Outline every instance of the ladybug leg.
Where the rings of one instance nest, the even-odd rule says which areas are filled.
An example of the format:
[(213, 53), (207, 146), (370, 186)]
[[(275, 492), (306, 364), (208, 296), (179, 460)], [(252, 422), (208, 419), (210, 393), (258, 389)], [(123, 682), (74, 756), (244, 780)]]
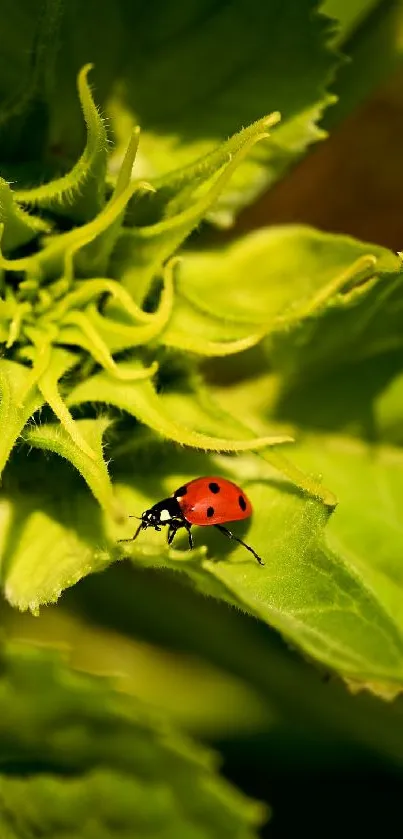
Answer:
[(124, 542), (131, 542), (135, 540), (138, 536), (141, 531), (141, 530), (146, 529), (144, 522), (141, 522), (137, 529), (135, 533), (131, 538), (127, 539), (120, 539), (117, 541), (121, 543)]
[(168, 545), (172, 545), (171, 544), (176, 534), (176, 533), (180, 528), (185, 527), (188, 535), (189, 545), (190, 549), (194, 548), (193, 547), (193, 542), (192, 535), (190, 529), (191, 525), (188, 524), (181, 521), (172, 521), (169, 526), (168, 537)]
[(186, 528), (188, 537), (189, 545), (189, 549), (193, 549), (194, 546), (193, 539), (191, 531), (191, 525), (186, 526), (185, 524)]
[(261, 566), (265, 564), (263, 561), (254, 550), (251, 546), (247, 545), (243, 540), (236, 536), (227, 528), (220, 524), (216, 524), (215, 527), (221, 532), (229, 538), (236, 541), (245, 547), (249, 551), (252, 553)]
[(174, 523), (170, 523), (168, 532), (167, 541), (168, 545), (172, 545), (171, 544), (176, 534), (177, 530), (177, 528), (172, 524)]

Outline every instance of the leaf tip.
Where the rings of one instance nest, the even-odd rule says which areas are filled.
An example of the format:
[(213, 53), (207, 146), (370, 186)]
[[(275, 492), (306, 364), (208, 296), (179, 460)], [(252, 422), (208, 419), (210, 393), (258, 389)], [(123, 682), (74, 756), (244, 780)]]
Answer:
[(88, 62), (81, 68), (78, 74), (78, 83), (79, 85), (84, 82), (84, 83), (87, 82), (87, 78), (90, 71), (94, 68), (94, 64), (90, 62)]
[(274, 111), (274, 112), (267, 116), (264, 120), (264, 124), (267, 129), (271, 128), (278, 124), (281, 120), (282, 117), (280, 111)]

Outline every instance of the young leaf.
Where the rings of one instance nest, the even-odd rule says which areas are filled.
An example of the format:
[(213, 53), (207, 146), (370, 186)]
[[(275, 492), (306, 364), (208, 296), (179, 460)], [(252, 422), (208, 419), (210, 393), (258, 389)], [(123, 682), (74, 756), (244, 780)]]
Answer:
[[(106, 291), (113, 294), (111, 305), (101, 314), (94, 303), (90, 303), (83, 312), (74, 311), (74, 306), (64, 307), (57, 341), (62, 344), (71, 344), (80, 346), (85, 349), (107, 370), (118, 377), (124, 377), (121, 368), (117, 366), (112, 357), (113, 353), (148, 343), (157, 338), (167, 325), (171, 315), (174, 297), (174, 289), (173, 274), (176, 260), (171, 260), (163, 272), (164, 278), (158, 309), (152, 314), (146, 313), (135, 304), (128, 292), (114, 281), (102, 280), (88, 281), (69, 296), (75, 298), (76, 308), (79, 301), (80, 292), (84, 292), (81, 299), (86, 300), (85, 293), (91, 286), (98, 297)], [(143, 374), (137, 370), (133, 378), (142, 378)], [(144, 371), (145, 376), (152, 374)]]
[(46, 237), (41, 250), (29, 256), (13, 259), (6, 259), (0, 252), (0, 267), (11, 272), (24, 272), (29, 277), (54, 280), (63, 275), (68, 286), (75, 276), (84, 277), (106, 276), (110, 253), (114, 246), (123, 217), (124, 210), (128, 200), (139, 187), (137, 183), (129, 185), (120, 195), (114, 194), (98, 215), (87, 223), (66, 232)]
[(255, 323), (255, 330), (270, 336), (269, 348), (271, 361), (295, 379), (305, 369), (319, 371), (340, 363), (343, 359), (371, 355), (401, 345), (402, 315), (398, 305), (403, 279), (401, 260), (398, 255), (376, 245), (362, 243), (349, 237), (324, 233), (307, 227), (291, 225), (260, 230), (221, 250), (187, 255), (182, 262), (178, 283), (180, 292), (193, 306), (215, 318), (227, 318), (249, 328)]
[(16, 193), (17, 200), (30, 207), (47, 208), (77, 222), (88, 221), (97, 215), (105, 204), (105, 178), (107, 161), (108, 139), (104, 122), (93, 100), (87, 77), (92, 65), (87, 63), (78, 74), (78, 92), (87, 130), (87, 139), (85, 148), (81, 156), (70, 172), (45, 184), (29, 189), (19, 189)]
[(0, 791), (3, 830), (10, 839), (21, 839), (39, 832), (60, 839), (68, 835), (83, 839), (99, 836), (118, 839), (133, 835), (140, 839), (152, 836), (196, 836), (201, 839), (252, 839), (265, 814), (263, 806), (248, 799), (217, 775), (214, 756), (174, 731), (163, 719), (152, 717), (140, 702), (119, 696), (105, 680), (77, 674), (51, 653), (15, 645), (1, 653), (0, 701), (2, 733)]
[[(225, 438), (204, 434), (182, 425), (179, 414), (179, 420), (174, 419), (165, 408), (163, 399), (159, 396), (150, 380), (137, 380), (130, 381), (133, 368), (132, 362), (119, 363), (120, 378), (113, 377), (105, 372), (98, 373), (73, 388), (68, 397), (68, 405), (76, 405), (86, 402), (105, 402), (127, 412), (162, 436), (181, 444), (210, 451), (241, 452), (293, 441), (290, 437), (285, 435), (258, 437), (247, 439)], [(137, 370), (138, 364), (133, 369)]]
[(49, 423), (27, 429), (24, 435), (24, 440), (32, 446), (53, 452), (71, 462), (84, 478), (94, 496), (107, 514), (121, 517), (121, 511), (117, 504), (110, 481), (106, 464), (103, 458), (103, 450), (102, 445), (103, 437), (110, 423), (109, 419), (100, 417), (93, 420), (88, 419), (72, 420), (75, 428), (73, 434), (62, 425)]
[[(279, 119), (276, 113), (256, 122), (237, 134), (219, 148), (215, 154), (196, 164), (195, 169), (188, 174), (189, 181), (195, 180), (186, 190), (186, 204), (173, 205), (166, 218), (153, 224), (129, 228), (122, 232), (113, 254), (110, 269), (114, 277), (120, 277), (123, 284), (140, 303), (147, 292), (152, 279), (161, 269), (164, 262), (170, 257), (205, 216), (210, 207), (214, 204), (241, 162), (257, 142), (267, 137), (270, 126)], [(184, 175), (180, 172), (178, 185), (183, 186)]]
[(164, 346), (208, 357), (215, 357), (231, 355), (245, 350), (260, 342), (264, 336), (263, 332), (256, 328), (256, 324), (245, 324), (225, 318), (214, 317), (208, 313), (201, 311), (193, 304), (188, 302), (181, 292), (176, 293), (172, 315), (167, 326), (159, 340)]
[(80, 432), (78, 424), (74, 420), (69, 411), (60, 393), (58, 386), (58, 381), (60, 377), (60, 362), (61, 358), (66, 358), (66, 366), (71, 367), (75, 366), (78, 362), (78, 358), (71, 353), (58, 349), (54, 354), (50, 356), (49, 364), (38, 380), (38, 387), (44, 398), (44, 402), (48, 403), (58, 418), (64, 429), (70, 436), (72, 441), (79, 450), (92, 460), (96, 460), (97, 456)]
[(12, 450), (24, 427), (32, 414), (42, 406), (44, 399), (35, 385), (29, 387), (31, 372), (28, 368), (16, 362), (0, 359), (0, 423), (2, 430), (0, 445), (0, 474), (1, 474)]
[(20, 207), (15, 199), (16, 197), (8, 183), (4, 179), (0, 178), (0, 223), (4, 228), (2, 238), (2, 245), (4, 252), (8, 252), (29, 242), (41, 233), (50, 231), (51, 227), (49, 223), (36, 216), (30, 215)]
[[(90, 573), (104, 569), (114, 556), (113, 547), (107, 541), (98, 503), (86, 489), (71, 466), (60, 460), (55, 470), (55, 457), (44, 459), (43, 453), (31, 452), (28, 462), (25, 448), (23, 463), (14, 458), (13, 468), (7, 473), (7, 491), (3, 497), (3, 522), (0, 534), (1, 544), (3, 583), (6, 597), (12, 605), (22, 610), (28, 609), (37, 614), (41, 605), (57, 601), (63, 590)], [(34, 443), (45, 449), (58, 449), (58, 453), (74, 462), (77, 458), (71, 439), (58, 427), (52, 441), (45, 425), (39, 428)], [(103, 503), (112, 503), (105, 477), (102, 485), (102, 468), (95, 474), (96, 466), (92, 460), (86, 465), (82, 456), (79, 464), (86, 480), (93, 485)], [(93, 428), (92, 439), (96, 432)]]

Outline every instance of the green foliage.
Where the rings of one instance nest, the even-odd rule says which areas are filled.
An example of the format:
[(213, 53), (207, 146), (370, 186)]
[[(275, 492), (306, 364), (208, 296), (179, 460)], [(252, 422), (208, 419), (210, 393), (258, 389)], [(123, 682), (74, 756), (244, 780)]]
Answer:
[[(176, 836), (253, 838), (256, 834), (254, 828), (262, 819), (264, 807), (248, 800), (217, 776), (214, 756), (175, 733), (158, 716), (150, 714), (139, 702), (126, 702), (115, 693), (110, 684), (74, 673), (55, 656), (17, 646), (2, 650), (0, 692), (2, 741), (1, 765), (13, 764), (14, 770), (10, 775), (2, 769), (0, 776), (0, 794), (3, 835), (17, 839), (30, 835), (106, 837), (161, 835), (170, 839)], [(27, 731), (32, 732), (28, 742), (25, 736)]]
[[(201, 614), (207, 596), (218, 610), (214, 643), (186, 611), (180, 643), (196, 641), (197, 654), (242, 680), (233, 696), (247, 696), (246, 708), (261, 708), (249, 697), (250, 681), (275, 718), (299, 713), (286, 680), (299, 668), (284, 647), (279, 658), (279, 687), (273, 687), (273, 637), (291, 647), (312, 666), (325, 668), (343, 680), (340, 703), (323, 703), (309, 687), (301, 702), (310, 726), (337, 717), (336, 729), (402, 761), (401, 736), (391, 737), (388, 711), (377, 711), (386, 740), (372, 734), (373, 707), (362, 722), (345, 685), (392, 698), (403, 689), (403, 639), (400, 507), (402, 496), (403, 280), (402, 257), (381, 246), (295, 224), (226, 237), (212, 227), (230, 226), (238, 212), (287, 173), (313, 142), (326, 137), (321, 117), (335, 98), (330, 87), (341, 62), (335, 48), (359, 37), (364, 55), (374, 36), (373, 15), (390, 21), (388, 4), (327, 2), (323, 7), (340, 21), (338, 30), (314, 0), (165, 3), (44, 1), (39, 13), (31, 3), (5, 1), (0, 80), (5, 101), (0, 120), (0, 472), (2, 479), (0, 506), (1, 581), (8, 607), (37, 614), (74, 585), (74, 598), (86, 583), (76, 584), (126, 558), (132, 581), (146, 579), (146, 614), (167, 629), (176, 625), (158, 594), (159, 579), (175, 580)], [(0, 825), (5, 836), (125, 836), (253, 837), (263, 812), (217, 778), (210, 758), (172, 732), (161, 708), (162, 728), (133, 698), (73, 673), (69, 666), (29, 648), (25, 650), (2, 648)], [(233, 527), (265, 559), (262, 567), (239, 545), (206, 528), (197, 529), (192, 553), (181, 534), (169, 548), (162, 533), (147, 530), (130, 544), (134, 517), (194, 476), (223, 474), (244, 487), (255, 510), (252, 518)], [(241, 638), (248, 619), (255, 621), (263, 635)], [(361, 89), (359, 61), (351, 89), (351, 102)], [(230, 631), (220, 636), (232, 606), (238, 612)], [(98, 646), (101, 628), (90, 627), (90, 646)], [(115, 618), (100, 612), (95, 623), (114, 623)], [(141, 597), (126, 586), (141, 612)], [(119, 645), (128, 641), (118, 621)], [(133, 605), (121, 607), (123, 624)]]

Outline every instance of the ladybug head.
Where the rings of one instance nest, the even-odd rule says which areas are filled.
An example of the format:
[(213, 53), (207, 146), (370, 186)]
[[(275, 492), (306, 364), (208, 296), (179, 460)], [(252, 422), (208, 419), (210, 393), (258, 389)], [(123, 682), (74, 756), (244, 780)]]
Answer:
[(161, 526), (169, 524), (172, 520), (182, 517), (177, 499), (169, 498), (159, 502), (149, 509), (144, 512), (141, 517), (142, 529), (146, 529), (151, 527), (158, 531), (161, 530)]
[(150, 527), (154, 528), (155, 530), (160, 531), (161, 519), (158, 510), (156, 510), (154, 506), (148, 510), (142, 513), (141, 519), (142, 525), (142, 529), (146, 529)]

